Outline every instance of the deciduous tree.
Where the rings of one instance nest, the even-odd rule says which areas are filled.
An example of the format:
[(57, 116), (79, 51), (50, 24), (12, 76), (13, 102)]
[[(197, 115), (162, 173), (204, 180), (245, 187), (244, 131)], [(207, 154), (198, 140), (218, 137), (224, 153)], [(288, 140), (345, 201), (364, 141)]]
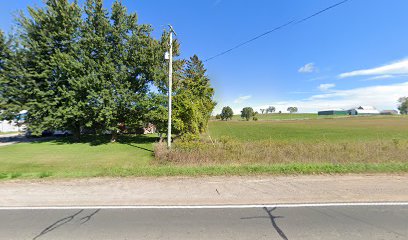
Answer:
[(276, 111), (276, 108), (272, 106), (269, 106), (266, 110), (267, 115), (268, 113), (272, 113)]
[(298, 112), (298, 108), (296, 107), (288, 107), (287, 112), (288, 110), (291, 114), (294, 113)]
[(241, 118), (243, 118), (247, 120), (248, 122), (252, 117), (256, 116), (255, 115), (254, 111), (252, 107), (245, 107), (241, 112)]
[(221, 115), (221, 119), (227, 121), (228, 121), (229, 118), (231, 120), (233, 116), (233, 114), (234, 114), (232, 109), (230, 108), (232, 107), (227, 106), (225, 107), (223, 107), (222, 111), (220, 115)]

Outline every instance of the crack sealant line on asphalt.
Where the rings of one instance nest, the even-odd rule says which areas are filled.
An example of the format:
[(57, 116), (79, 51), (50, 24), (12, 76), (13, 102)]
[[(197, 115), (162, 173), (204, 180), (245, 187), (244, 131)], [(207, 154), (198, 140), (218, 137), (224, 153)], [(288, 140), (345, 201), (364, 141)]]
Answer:
[(48, 206), (50, 207), (43, 206), (39, 206), (17, 207), (13, 206), (7, 207), (0, 207), (0, 210), (60, 210), (83, 209), (233, 209), (256, 208), (289, 208), (312, 207), (338, 207), (347, 206), (351, 207), (356, 206), (408, 206), (408, 202), (356, 202), (354, 203), (316, 203), (294, 204), (275, 204), (267, 205), (269, 204), (245, 205), (170, 205), (142, 206), (133, 205), (123, 206), (107, 206), (109, 205), (103, 206)]

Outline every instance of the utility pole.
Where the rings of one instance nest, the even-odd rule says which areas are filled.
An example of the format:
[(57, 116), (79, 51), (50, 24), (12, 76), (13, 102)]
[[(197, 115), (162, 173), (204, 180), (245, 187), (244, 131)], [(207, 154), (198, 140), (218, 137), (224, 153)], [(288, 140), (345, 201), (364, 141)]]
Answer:
[(169, 25), (170, 32), (169, 33), (170, 37), (170, 41), (169, 46), (170, 44), (169, 57), (169, 73), (168, 92), (168, 126), (167, 143), (169, 150), (171, 147), (171, 142), (172, 130), (171, 132), (172, 124), (172, 87), (173, 67), (173, 33), (176, 37), (177, 35), (171, 25)]

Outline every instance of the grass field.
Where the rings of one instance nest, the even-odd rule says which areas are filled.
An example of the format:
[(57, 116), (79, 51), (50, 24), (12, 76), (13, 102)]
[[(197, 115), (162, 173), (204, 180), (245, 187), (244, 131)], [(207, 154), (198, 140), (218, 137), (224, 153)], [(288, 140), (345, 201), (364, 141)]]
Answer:
[(156, 151), (161, 158), (167, 158), (175, 164), (184, 165), (200, 165), (204, 166), (213, 165), (247, 165), (262, 164), (267, 166), (281, 164), (299, 164), (305, 166), (312, 164), (346, 165), (361, 164), (375, 165), (382, 164), (408, 165), (408, 118), (403, 116), (376, 116), (374, 117), (354, 117), (327, 119), (313, 119), (288, 121), (284, 120), (278, 121), (210, 121), (208, 135), (203, 136), (204, 141), (197, 143), (177, 143), (177, 149), (169, 153), (164, 150)]
[(95, 138), (90, 136), (77, 143), (65, 138), (54, 140), (32, 142), (0, 147), (0, 179), (82, 177), (111, 176), (116, 177), (123, 176), (230, 175), (265, 174), (308, 174), (331, 173), (372, 173), (383, 172), (390, 173), (408, 172), (408, 117), (379, 116), (377, 117), (358, 117), (329, 119), (285, 120), (264, 120), (256, 122), (238, 121), (210, 121), (209, 126), (209, 135), (203, 135), (201, 141), (189, 143), (176, 142), (173, 149), (170, 153), (163, 145), (155, 144), (156, 136), (121, 136), (118, 143), (109, 143), (109, 136)]
[[(314, 113), (300, 113), (292, 114), (284, 113), (282, 114), (275, 113), (271, 114), (257, 114), (256, 116), (260, 121), (267, 120), (295, 120), (316, 119), (324, 119), (341, 118), (350, 117), (348, 116), (341, 115), (337, 116), (319, 116), (318, 114)], [(232, 119), (232, 121), (246, 121), (240, 117), (240, 115), (234, 115)], [(215, 120), (214, 116), (211, 120)]]
[(332, 142), (347, 141), (389, 140), (394, 139), (408, 139), (408, 117), (377, 116), (375, 117), (354, 117), (327, 119), (317, 119), (286, 121), (210, 121), (208, 132), (212, 138), (219, 139), (226, 136), (242, 141), (250, 141), (263, 140), (307, 142), (312, 141), (328, 141)]

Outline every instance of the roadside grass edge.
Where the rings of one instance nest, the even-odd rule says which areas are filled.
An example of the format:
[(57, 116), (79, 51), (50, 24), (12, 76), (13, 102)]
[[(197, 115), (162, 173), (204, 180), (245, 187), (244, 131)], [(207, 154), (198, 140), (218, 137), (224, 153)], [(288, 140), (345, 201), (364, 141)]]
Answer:
[(296, 175), (300, 174), (305, 175), (340, 174), (361, 174), (390, 173), (397, 174), (408, 173), (408, 163), (383, 163), (375, 164), (371, 163), (335, 164), (295, 164), (253, 165), (231, 166), (228, 165), (218, 166), (157, 166), (143, 167), (131, 169), (121, 168), (110, 168), (95, 172), (61, 172), (57, 171), (21, 173), (22, 172), (6, 173), (0, 173), (0, 181), (19, 179), (61, 179), (99, 177), (168, 177), (183, 176), (190, 177), (213, 176), (238, 176), (261, 175)]

